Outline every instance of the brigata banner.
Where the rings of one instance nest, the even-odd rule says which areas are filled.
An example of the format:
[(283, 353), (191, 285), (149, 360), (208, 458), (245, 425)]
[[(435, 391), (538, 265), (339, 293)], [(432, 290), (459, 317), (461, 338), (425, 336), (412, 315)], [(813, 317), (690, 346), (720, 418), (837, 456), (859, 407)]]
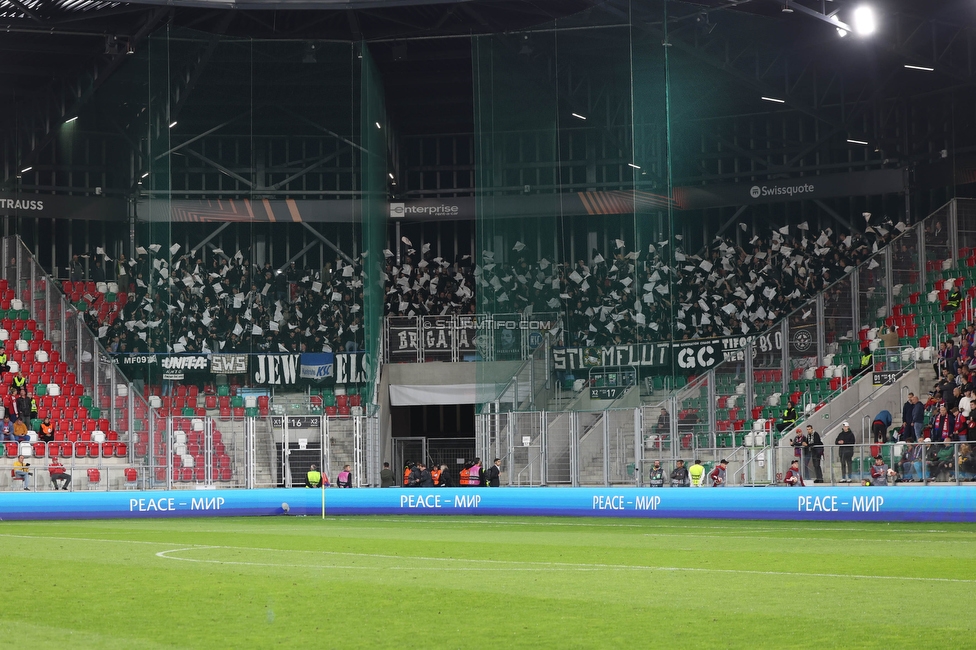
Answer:
[(5, 520), (38, 520), (112, 518), (123, 519), (265, 515), (424, 515), (584, 516), (610, 518), (694, 518), (818, 521), (871, 521), (976, 522), (976, 485), (885, 488), (782, 487), (762, 489), (734, 487), (697, 489), (665, 488), (564, 488), (549, 491), (536, 488), (384, 489), (325, 490), (293, 489), (258, 489), (252, 490), (71, 492), (54, 498), (44, 493), (0, 493), (0, 516)]
[(781, 332), (777, 331), (754, 337), (730, 337), (677, 342), (665, 342), (574, 348), (556, 348), (552, 350), (555, 370), (568, 371), (605, 366), (631, 366), (650, 369), (675, 369), (692, 375), (713, 367), (724, 361), (743, 361), (747, 344), (752, 340), (754, 357), (766, 353), (781, 352), (783, 343)]

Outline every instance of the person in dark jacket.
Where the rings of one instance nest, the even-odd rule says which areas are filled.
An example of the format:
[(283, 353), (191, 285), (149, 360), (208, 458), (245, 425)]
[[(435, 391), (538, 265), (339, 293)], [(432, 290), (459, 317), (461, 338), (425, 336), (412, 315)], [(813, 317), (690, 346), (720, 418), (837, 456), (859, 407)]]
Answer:
[(924, 416), (925, 408), (918, 396), (914, 396), (913, 400), (912, 425), (914, 429), (915, 437), (916, 442), (921, 440), (923, 436)]
[(873, 439), (875, 443), (883, 443), (887, 442), (887, 429), (891, 426), (892, 416), (888, 410), (882, 410), (877, 414), (872, 423), (872, 427)]
[(846, 421), (842, 423), (842, 429), (836, 439), (835, 444), (839, 447), (838, 451), (841, 467), (842, 478), (839, 482), (848, 483), (852, 482), (852, 461), (854, 453), (854, 445), (856, 442), (854, 434), (850, 427), (849, 422)]
[[(419, 472), (416, 487), (427, 488), (435, 487), (431, 473), (423, 463), (418, 463), (414, 472)], [(411, 480), (413, 477), (413, 472), (411, 475)]]
[(687, 469), (684, 465), (684, 461), (680, 459), (676, 461), (676, 466), (670, 475), (671, 487), (690, 487), (689, 474)]
[(500, 487), (500, 469), (501, 461), (497, 457), (494, 461), (492, 466), (487, 470), (487, 483), (488, 487)]
[(814, 483), (823, 483), (823, 476), (821, 464), (824, 454), (824, 447), (822, 439), (819, 432), (815, 431), (813, 425), (808, 424), (806, 428), (806, 435), (808, 442), (808, 450), (809, 456), (815, 475)]
[(456, 487), (451, 476), (447, 465), (440, 465), (440, 471), (441, 471), (438, 485), (441, 487)]
[(392, 487), (396, 486), (396, 479), (395, 475), (390, 467), (390, 463), (385, 462), (380, 474), (381, 484), (382, 488)]

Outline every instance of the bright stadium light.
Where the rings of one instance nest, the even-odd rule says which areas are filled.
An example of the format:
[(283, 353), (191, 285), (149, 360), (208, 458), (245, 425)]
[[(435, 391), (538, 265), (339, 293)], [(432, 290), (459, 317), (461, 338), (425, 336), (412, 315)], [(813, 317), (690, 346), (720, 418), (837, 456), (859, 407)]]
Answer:
[(641, 167), (633, 163), (628, 163), (629, 166), (635, 169), (641, 169)]
[(855, 9), (853, 16), (853, 21), (854, 31), (860, 36), (868, 36), (876, 32), (877, 26), (875, 15), (873, 9), (865, 4)]
[(377, 129), (381, 129), (382, 128), (380, 123), (379, 122), (375, 122), (375, 125)]
[(31, 170), (33, 166), (29, 166), (21, 170), (21, 173), (25, 173)]
[(934, 72), (935, 70), (934, 68), (930, 67), (906, 64), (903, 66), (907, 69), (922, 71), (930, 72)]
[(78, 118), (77, 114), (76, 116), (69, 117), (65, 122), (65, 124), (71, 123), (77, 120)]
[(174, 121), (169, 124), (169, 128), (171, 129), (175, 127), (177, 125), (177, 121)]
[(847, 142), (853, 144), (866, 145), (870, 144), (866, 141), (865, 141), (847, 138)]
[(587, 118), (584, 116), (577, 113), (572, 113), (571, 115), (576, 118), (585, 121)]
[(761, 99), (768, 102), (776, 103), (781, 104), (785, 104), (785, 100), (783, 99), (776, 98), (772, 97), (762, 96)]
[(149, 172), (146, 172), (140, 177), (143, 178), (143, 179), (149, 176)]

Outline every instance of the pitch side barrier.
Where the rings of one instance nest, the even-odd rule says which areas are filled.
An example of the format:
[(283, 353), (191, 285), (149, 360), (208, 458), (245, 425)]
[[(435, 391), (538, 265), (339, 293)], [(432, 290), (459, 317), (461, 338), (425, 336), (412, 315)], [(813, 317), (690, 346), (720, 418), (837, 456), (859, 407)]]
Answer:
[(863, 487), (817, 488), (724, 488), (720, 489), (630, 488), (366, 489), (287, 489), (125, 492), (0, 494), (0, 520), (125, 519), (192, 517), (292, 515), (322, 516), (361, 515), (460, 515), (575, 516), (621, 518), (709, 518), (762, 520), (976, 522), (976, 486), (930, 486), (875, 488)]

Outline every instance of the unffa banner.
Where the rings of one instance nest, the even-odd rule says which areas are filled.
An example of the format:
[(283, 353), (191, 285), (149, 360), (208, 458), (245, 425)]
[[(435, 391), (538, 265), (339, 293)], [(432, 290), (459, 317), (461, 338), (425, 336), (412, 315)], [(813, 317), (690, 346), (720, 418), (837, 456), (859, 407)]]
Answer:
[(385, 489), (260, 489), (256, 490), (72, 492), (56, 497), (43, 493), (0, 493), (0, 517), (4, 520), (208, 517), (255, 515), (330, 515), (495, 515), (518, 516), (585, 516), (611, 518), (692, 518), (821, 521), (863, 521), (976, 522), (976, 486), (863, 487), (810, 487), (804, 488), (566, 488), (542, 490), (537, 488)]
[(334, 356), (332, 353), (303, 353), (301, 356), (301, 378), (313, 380), (323, 380), (333, 378)]

